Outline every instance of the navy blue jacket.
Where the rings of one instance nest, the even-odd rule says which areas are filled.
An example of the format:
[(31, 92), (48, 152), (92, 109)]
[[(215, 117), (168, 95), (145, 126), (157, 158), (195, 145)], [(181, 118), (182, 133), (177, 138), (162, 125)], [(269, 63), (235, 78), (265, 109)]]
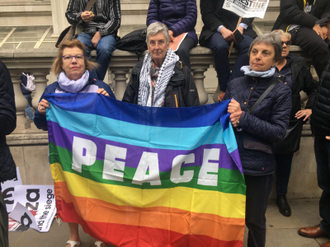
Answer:
[(13, 86), (9, 72), (5, 65), (0, 61), (0, 123), (0, 182), (3, 182), (7, 180), (14, 179), (16, 176), (16, 167), (8, 146), (6, 143), (6, 135), (9, 135), (16, 127), (16, 113), (15, 100)]
[[(110, 97), (115, 98), (115, 97), (111, 89), (107, 84), (102, 81), (90, 77), (88, 85), (85, 86), (80, 92), (84, 91), (87, 87), (91, 85), (95, 85), (99, 88), (102, 88), (106, 90)], [(47, 131), (48, 129), (47, 124), (46, 115), (40, 114), (37, 107), (35, 114), (34, 122), (37, 127), (38, 128)], [(43, 99), (45, 94), (47, 94), (59, 92), (63, 91), (60, 87), (58, 82), (57, 81), (47, 86), (44, 91), (43, 94), (40, 99), (39, 102)]]
[(183, 33), (188, 32), (188, 37), (192, 38), (197, 45), (198, 39), (194, 27), (195, 27), (197, 18), (197, 11), (196, 0), (151, 0), (149, 6), (147, 18), (147, 26), (155, 22), (161, 22), (167, 26), (169, 30), (173, 31), (173, 36), (175, 37)]
[(237, 78), (230, 82), (225, 94), (224, 100), (233, 98), (240, 103), (241, 109), (244, 112), (241, 114), (239, 128), (235, 128), (235, 132), (241, 160), (243, 166), (244, 174), (249, 175), (267, 175), (274, 172), (274, 157), (272, 145), (273, 141), (282, 138), (286, 133), (289, 123), (291, 107), (291, 92), (290, 87), (282, 83), (278, 83), (261, 102), (252, 114), (249, 113), (249, 110), (273, 81), (275, 77), (267, 78), (256, 78), (248, 76)]

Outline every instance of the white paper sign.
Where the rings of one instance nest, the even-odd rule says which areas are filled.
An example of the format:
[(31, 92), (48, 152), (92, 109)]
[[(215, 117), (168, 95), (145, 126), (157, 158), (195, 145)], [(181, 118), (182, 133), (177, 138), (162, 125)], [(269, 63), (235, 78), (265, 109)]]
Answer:
[(18, 202), (17, 202), (14, 208), (10, 214), (9, 216), (13, 219), (25, 226), (32, 228), (36, 230), (39, 230), (34, 217), (30, 211)]
[(15, 203), (14, 193), (16, 184), (17, 185), (22, 185), (22, 183), (20, 173), (18, 167), (16, 168), (17, 174), (17, 179), (10, 180), (6, 181), (3, 183), (1, 183), (2, 195), (6, 204), (6, 208), (8, 213), (10, 213), (12, 210), (16, 202)]
[(263, 19), (266, 12), (268, 6), (269, 0), (225, 0), (223, 6), (223, 8), (227, 10), (235, 13), (239, 16), (243, 18), (251, 18), (256, 17), (261, 18)]
[[(24, 207), (33, 215), (36, 225), (35, 225), (28, 220), (26, 211), (23, 211), (19, 205), (18, 208), (15, 206), (10, 215), (11, 218), (18, 221), (22, 224), (27, 226), (27, 223), (33, 228), (41, 232), (47, 232), (50, 228), (56, 212), (54, 190), (54, 185), (21, 185), (19, 186), (15, 186), (15, 191), (14, 195), (15, 199), (17, 205), (20, 204)], [(21, 221), (22, 217), (28, 221), (25, 222)]]

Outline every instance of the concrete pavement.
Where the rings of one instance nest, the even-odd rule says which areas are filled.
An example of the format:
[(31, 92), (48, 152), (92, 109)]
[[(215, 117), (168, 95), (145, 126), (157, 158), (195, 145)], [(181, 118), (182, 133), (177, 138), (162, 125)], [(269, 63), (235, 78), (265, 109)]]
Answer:
[[(302, 237), (297, 234), (297, 230), (301, 227), (306, 226), (312, 226), (317, 224), (321, 221), (318, 212), (318, 199), (296, 199), (292, 200), (288, 199), (292, 209), (292, 213), (291, 217), (285, 217), (280, 214), (274, 200), (270, 200), (267, 211), (267, 238), (266, 247), (317, 247), (329, 241), (330, 239), (324, 237), (316, 239), (313, 239)], [(69, 235), (67, 224), (63, 223), (60, 225), (54, 220), (52, 227), (48, 233), (40, 233), (32, 229), (31, 229), (26, 232), (10, 232), (9, 235), (10, 247), (64, 247)], [(81, 247), (93, 247), (94, 239), (84, 233), (80, 227), (80, 235), (82, 242)], [(246, 246), (246, 238), (244, 246)]]

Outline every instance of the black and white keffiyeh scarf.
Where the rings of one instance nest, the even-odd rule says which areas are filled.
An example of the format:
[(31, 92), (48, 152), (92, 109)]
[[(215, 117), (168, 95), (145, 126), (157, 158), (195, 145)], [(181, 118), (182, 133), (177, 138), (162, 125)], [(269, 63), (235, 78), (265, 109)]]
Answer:
[(174, 73), (174, 68), (176, 63), (180, 58), (173, 52), (171, 48), (169, 48), (166, 54), (165, 59), (159, 71), (158, 77), (155, 89), (154, 96), (152, 102), (151, 81), (151, 72), (150, 70), (153, 64), (153, 62), (150, 54), (147, 50), (143, 63), (140, 74), (140, 82), (138, 98), (138, 105), (147, 106), (152, 106), (157, 107), (161, 106), (165, 96), (165, 91), (170, 79)]

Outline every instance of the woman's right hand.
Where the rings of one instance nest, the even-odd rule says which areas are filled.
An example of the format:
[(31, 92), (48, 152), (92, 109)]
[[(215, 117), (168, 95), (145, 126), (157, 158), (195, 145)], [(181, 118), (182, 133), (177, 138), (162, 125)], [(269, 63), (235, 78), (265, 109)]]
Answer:
[(239, 120), (242, 113), (242, 111), (240, 105), (236, 100), (232, 99), (228, 105), (228, 109), (227, 110), (229, 114), (230, 112), (230, 120), (232, 124), (234, 127), (238, 127), (239, 125)]
[(50, 108), (49, 103), (47, 100), (43, 99), (39, 102), (38, 106), (38, 110), (40, 114), (45, 115), (46, 111), (46, 108)]

